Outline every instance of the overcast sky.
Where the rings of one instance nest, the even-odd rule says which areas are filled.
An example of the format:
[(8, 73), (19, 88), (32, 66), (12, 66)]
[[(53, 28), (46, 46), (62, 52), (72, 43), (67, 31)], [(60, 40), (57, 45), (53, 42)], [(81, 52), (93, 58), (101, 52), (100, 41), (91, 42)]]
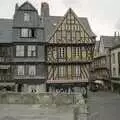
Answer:
[[(53, 15), (61, 15), (63, 16), (66, 12), (69, 7), (71, 7), (79, 17), (87, 17), (91, 26), (91, 27), (93, 31), (97, 36), (104, 35), (114, 35), (114, 31), (119, 31), (120, 27), (120, 0), (26, 0), (30, 2), (38, 9), (39, 13), (40, 13), (41, 2), (48, 2), (50, 7), (50, 14)], [(14, 13), (15, 4), (18, 3), (20, 6), (25, 0), (1, 0), (0, 3), (0, 18), (12, 18), (12, 17)]]

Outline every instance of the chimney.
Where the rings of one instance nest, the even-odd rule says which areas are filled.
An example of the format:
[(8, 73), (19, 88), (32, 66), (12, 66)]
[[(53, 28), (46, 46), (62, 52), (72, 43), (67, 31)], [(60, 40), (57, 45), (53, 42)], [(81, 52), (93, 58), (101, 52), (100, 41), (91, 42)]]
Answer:
[(15, 16), (17, 12), (17, 11), (19, 8), (18, 4), (16, 3), (15, 7), (15, 11), (13, 16), (15, 19)]
[(115, 32), (114, 35), (114, 37), (116, 41), (119, 40), (119, 36), (120, 38), (119, 33), (120, 32)]
[(17, 3), (16, 3), (15, 7), (15, 11), (17, 11), (19, 7)]
[(45, 2), (41, 3), (41, 16), (44, 17), (48, 17), (49, 15), (49, 4)]

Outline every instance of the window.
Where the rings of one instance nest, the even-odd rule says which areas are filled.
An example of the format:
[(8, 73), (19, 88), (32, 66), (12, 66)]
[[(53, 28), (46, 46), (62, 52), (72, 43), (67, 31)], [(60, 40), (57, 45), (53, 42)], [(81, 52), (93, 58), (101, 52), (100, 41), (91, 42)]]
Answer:
[(67, 41), (69, 42), (71, 39), (71, 35), (70, 31), (67, 31)]
[(24, 56), (24, 46), (22, 45), (17, 45), (16, 48), (16, 56)]
[(113, 68), (113, 76), (116, 76), (116, 68)]
[(21, 37), (30, 38), (34, 38), (35, 36), (35, 29), (31, 29), (23, 28), (21, 30)]
[(79, 40), (80, 40), (80, 32), (77, 31), (76, 34), (76, 39)]
[(59, 58), (64, 58), (65, 56), (65, 48), (61, 47), (59, 49)]
[(17, 75), (24, 75), (24, 65), (18, 65), (17, 68)]
[(30, 19), (30, 15), (28, 13), (24, 13), (24, 21), (29, 21)]
[(59, 66), (59, 77), (64, 77), (65, 75), (65, 67), (63, 66)]
[(81, 51), (80, 47), (76, 47), (77, 52), (76, 50), (77, 56), (79, 56), (81, 55)]
[(29, 75), (33, 76), (36, 75), (36, 66), (34, 65), (30, 65), (29, 68)]
[(115, 63), (115, 54), (113, 52), (112, 57), (112, 61), (114, 65)]
[(32, 45), (29, 45), (28, 48), (28, 56), (36, 56), (36, 46)]
[(118, 75), (120, 75), (120, 52), (118, 52)]
[(76, 76), (80, 76), (80, 66), (76, 66)]

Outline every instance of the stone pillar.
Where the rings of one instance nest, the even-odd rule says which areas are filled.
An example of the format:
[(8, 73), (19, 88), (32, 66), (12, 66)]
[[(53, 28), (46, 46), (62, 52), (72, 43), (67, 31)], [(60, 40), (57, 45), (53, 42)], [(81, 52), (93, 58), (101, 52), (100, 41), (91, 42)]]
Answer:
[(88, 119), (88, 115), (87, 106), (84, 104), (80, 105), (78, 105), (75, 107), (73, 112), (74, 120), (87, 120)]

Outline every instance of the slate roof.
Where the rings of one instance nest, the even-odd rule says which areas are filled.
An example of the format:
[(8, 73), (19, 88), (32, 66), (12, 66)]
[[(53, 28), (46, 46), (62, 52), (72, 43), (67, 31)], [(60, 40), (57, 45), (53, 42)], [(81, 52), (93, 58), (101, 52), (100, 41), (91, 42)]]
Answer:
[(114, 49), (115, 48), (120, 47), (120, 36), (116, 36), (118, 37), (114, 38), (114, 42), (112, 48), (110, 49)]
[[(12, 42), (12, 34), (13, 20), (11, 19), (0, 19), (0, 43), (8, 43)], [(44, 25), (46, 33), (45, 31), (45, 37), (47, 38), (45, 38), (47, 41), (52, 34), (55, 29), (57, 24), (63, 19), (63, 16), (51, 16), (47, 17), (43, 20), (45, 20)], [(80, 22), (84, 27), (87, 31), (91, 37), (96, 36), (92, 31), (88, 22), (87, 18), (83, 17), (82, 17), (77, 18), (81, 21)], [(41, 16), (40, 17), (41, 19)]]
[(0, 43), (8, 43), (12, 42), (12, 29), (13, 23), (12, 19), (0, 19)]
[[(46, 40), (48, 40), (50, 36), (54, 31), (56, 28), (56, 27), (63, 18), (63, 16), (50, 16), (45, 18), (45, 22), (46, 36), (47, 37)], [(84, 27), (87, 31), (91, 37), (96, 37), (96, 36), (92, 31), (89, 24), (88, 19), (84, 17), (79, 17), (78, 20), (79, 18), (80, 22)]]
[(115, 37), (113, 36), (101, 36), (101, 38), (103, 41), (104, 47), (109, 48), (110, 48), (114, 45)]
[(37, 9), (35, 9), (35, 7), (29, 2), (27, 1), (25, 2), (17, 9), (22, 10), (30, 10), (37, 11)]

